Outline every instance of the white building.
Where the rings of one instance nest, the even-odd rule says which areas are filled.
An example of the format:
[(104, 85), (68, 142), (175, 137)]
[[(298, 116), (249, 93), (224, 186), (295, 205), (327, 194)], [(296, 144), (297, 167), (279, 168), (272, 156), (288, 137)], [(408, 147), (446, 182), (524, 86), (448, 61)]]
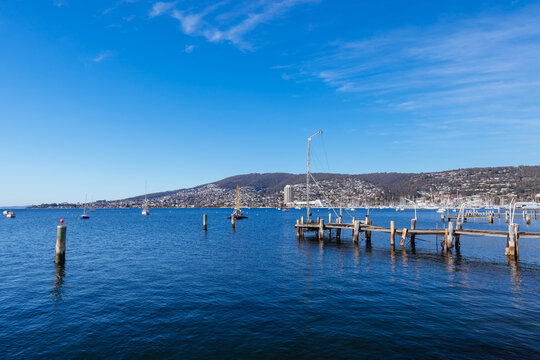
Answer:
[(294, 198), (294, 194), (293, 187), (290, 185), (286, 185), (284, 189), (284, 202), (286, 206), (293, 206)]

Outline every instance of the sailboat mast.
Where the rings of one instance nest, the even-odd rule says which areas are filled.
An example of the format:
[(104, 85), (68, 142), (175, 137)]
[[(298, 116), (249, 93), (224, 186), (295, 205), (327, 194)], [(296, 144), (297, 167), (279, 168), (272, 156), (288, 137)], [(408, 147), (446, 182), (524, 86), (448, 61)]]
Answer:
[(239, 186), (237, 183), (236, 192), (236, 209), (239, 210), (240, 208), (240, 199)]
[(308, 138), (307, 162), (306, 183), (306, 197), (307, 215), (307, 219), (308, 223), (310, 219), (310, 205), (309, 194), (310, 172), (310, 148), (311, 140), (316, 136), (320, 134), (322, 134), (322, 130), (319, 130), (319, 131)]

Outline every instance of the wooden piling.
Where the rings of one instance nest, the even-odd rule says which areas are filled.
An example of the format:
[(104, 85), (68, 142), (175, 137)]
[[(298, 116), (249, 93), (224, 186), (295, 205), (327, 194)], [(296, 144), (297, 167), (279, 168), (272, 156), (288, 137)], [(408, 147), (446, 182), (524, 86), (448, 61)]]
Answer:
[(333, 214), (329, 213), (329, 218), (328, 222), (329, 224), (332, 223), (332, 215)]
[[(460, 244), (460, 236), (459, 234), (455, 234), (454, 236), (455, 240), (455, 244), (456, 250), (459, 250)], [(457, 221), (456, 222), (456, 226), (455, 231), (463, 229), (462, 228), (462, 223)]]
[[(366, 230), (365, 233), (365, 235), (366, 245), (370, 245), (371, 241), (371, 231)], [(372, 220), (368, 220), (370, 219), (366, 216), (366, 225), (370, 225), (372, 224)]]
[[(339, 229), (336, 229), (336, 239), (339, 241), (341, 238), (341, 228), (337, 228)], [(342, 222), (342, 216), (339, 216), (337, 220), (337, 223), (341, 224)]]
[(531, 216), (532, 215), (528, 214), (526, 216), (526, 224), (529, 225), (531, 224)]
[(510, 256), (516, 257), (516, 259), (519, 255), (518, 241), (519, 235), (519, 225), (517, 224), (510, 224), (509, 226), (507, 238), (507, 246), (505, 250), (505, 255)]
[(445, 223), (443, 222), (445, 222), (445, 218), (444, 214), (445, 213), (441, 214), (441, 222)]
[(395, 246), (395, 232), (396, 234), (395, 225), (395, 221), (392, 220), (390, 223), (390, 230), (391, 228), (390, 235), (390, 244), (393, 246)]
[[(411, 230), (417, 229), (416, 228), (417, 219), (415, 218), (416, 219), (411, 219)], [(411, 239), (411, 245), (414, 246), (415, 244), (415, 235), (413, 234), (412, 233), (410, 237)]]
[(207, 231), (207, 214), (203, 214), (203, 231)]
[(63, 264), (65, 261), (66, 239), (66, 231), (67, 227), (64, 225), (58, 225), (57, 228), (57, 236), (55, 250), (55, 263), (59, 264)]
[(300, 220), (297, 219), (296, 224), (296, 235), (297, 239), (300, 238), (300, 232), (301, 230), (299, 226), (300, 224)]
[(493, 224), (493, 213), (490, 213), (488, 219), (488, 223)]
[(448, 245), (447, 247), (448, 240), (447, 242), (448, 238), (448, 230), (446, 227), (445, 231), (443, 243), (443, 248), (445, 252), (448, 250)]
[(505, 223), (509, 224), (508, 223), (509, 221), (509, 213), (508, 210), (505, 214)]
[(360, 221), (358, 220), (354, 220), (353, 225), (353, 242), (358, 242), (359, 235), (360, 229)]
[(402, 234), (400, 245), (400, 246), (404, 246), (406, 237), (407, 236), (407, 232), (408, 232), (407, 228), (404, 228)]
[(449, 249), (453, 247), (453, 243), (454, 231), (453, 223), (451, 220), (448, 224), (448, 230), (449, 231), (445, 232), (445, 236), (447, 244), (446, 245), (447, 249)]
[(324, 221), (323, 219), (319, 219), (319, 227), (318, 236), (321, 241), (324, 237)]
[(235, 229), (235, 218), (234, 214), (231, 214), (231, 228), (234, 229)]

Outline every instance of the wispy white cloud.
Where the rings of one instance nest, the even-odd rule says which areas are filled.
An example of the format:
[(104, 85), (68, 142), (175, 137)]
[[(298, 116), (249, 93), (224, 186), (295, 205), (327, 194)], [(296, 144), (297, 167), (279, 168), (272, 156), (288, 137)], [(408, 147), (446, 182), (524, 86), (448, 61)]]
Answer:
[(223, 0), (202, 8), (196, 6), (192, 6), (182, 9), (175, 8), (171, 13), (171, 16), (179, 21), (181, 29), (186, 35), (205, 37), (209, 42), (220, 42), (224, 41), (229, 42), (243, 50), (249, 50), (255, 47), (250, 41), (246, 39), (247, 34), (253, 31), (258, 27), (286, 14), (290, 9), (298, 5), (308, 3), (317, 2), (320, 0), (287, 0), (275, 1), (269, 0), (247, 1), (232, 4), (231, 0)]
[(194, 45), (186, 45), (184, 49), (185, 52), (189, 54), (192, 53), (195, 47)]
[(540, 110), (537, 99), (540, 90), (540, 6), (531, 6), (513, 13), (492, 15), (487, 14), (453, 23), (441, 23), (428, 29), (399, 29), (371, 38), (366, 38), (356, 41), (334, 42), (316, 55), (296, 66), (296, 73), (289, 67), (287, 78), (297, 81), (316, 80), (322, 81), (342, 93), (357, 97), (376, 106), (385, 106), (397, 111), (411, 112), (421, 117), (430, 117), (432, 122), (450, 118), (464, 122), (488, 118), (506, 125), (525, 123), (532, 127), (536, 123), (536, 131), (540, 132), (540, 122), (536, 122)]
[(148, 15), (152, 18), (166, 13), (168, 12), (176, 5), (177, 1), (165, 2), (161, 2), (161, 1), (153, 4), (151, 9), (150, 10)]
[(104, 51), (95, 57), (91, 59), (94, 62), (99, 63), (103, 61), (105, 59), (113, 55), (111, 51)]
[(56, 7), (63, 7), (68, 5), (67, 1), (65, 0), (54, 0), (54, 2), (53, 2)]

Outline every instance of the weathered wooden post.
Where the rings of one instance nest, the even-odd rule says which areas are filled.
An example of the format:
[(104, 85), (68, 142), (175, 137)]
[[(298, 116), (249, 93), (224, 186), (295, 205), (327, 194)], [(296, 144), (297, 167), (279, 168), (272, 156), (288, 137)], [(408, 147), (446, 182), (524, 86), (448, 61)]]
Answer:
[[(417, 219), (415, 218), (413, 219), (411, 219), (411, 230), (415, 230), (416, 228)], [(415, 233), (414, 235), (411, 231), (410, 239), (411, 237), (411, 245), (414, 246), (415, 244)]]
[(321, 241), (324, 237), (324, 221), (323, 219), (319, 219), (319, 227), (318, 236)]
[(445, 252), (448, 250), (447, 242), (448, 238), (448, 230), (449, 229), (445, 228), (445, 231), (443, 243), (443, 248)]
[(368, 224), (369, 220), (369, 214), (366, 214), (365, 217), (365, 224)]
[(203, 214), (203, 231), (207, 231), (207, 214)]
[(509, 213), (510, 212), (506, 211), (505, 216), (505, 223), (507, 223), (508, 225), (509, 219)]
[[(460, 236), (459, 234), (455, 234), (454, 236), (455, 240), (455, 246), (457, 250), (459, 250), (460, 244)], [(456, 226), (455, 230), (457, 231), (462, 229), (462, 223), (457, 220), (456, 221)]]
[(407, 237), (407, 232), (408, 232), (407, 228), (404, 228), (402, 234), (400, 245), (400, 246), (404, 246), (406, 237)]
[(231, 228), (234, 229), (235, 229), (235, 218), (234, 214), (231, 214)]
[(332, 215), (333, 214), (329, 213), (329, 218), (328, 223), (332, 223)]
[(505, 251), (505, 255), (510, 256), (516, 257), (516, 259), (519, 255), (518, 241), (519, 235), (519, 225), (517, 224), (510, 224), (509, 227), (507, 238), (507, 245)]
[(441, 222), (445, 223), (443, 222), (445, 222), (445, 217), (443, 212), (441, 215)]
[(57, 236), (55, 248), (55, 263), (60, 264), (64, 264), (65, 260), (66, 242), (66, 232), (67, 226), (63, 225), (64, 221), (62, 218), (60, 221), (60, 225), (57, 226)]
[(358, 220), (354, 220), (353, 223), (353, 242), (358, 242), (359, 235), (360, 229), (360, 221)]
[(528, 214), (526, 216), (526, 224), (529, 225), (531, 224), (531, 216), (532, 215)]
[(493, 218), (493, 213), (490, 212), (489, 214), (488, 221), (490, 224), (493, 224), (493, 220), (494, 216)]
[[(339, 240), (341, 239), (341, 228), (337, 228), (339, 229), (336, 229), (336, 239)], [(337, 223), (340, 224), (342, 223), (342, 216), (339, 216), (337, 220)]]
[(448, 224), (448, 231), (446, 237), (447, 245), (446, 243), (446, 248), (449, 249), (453, 247), (453, 240), (454, 234), (453, 223), (451, 220)]
[(318, 217), (317, 216), (316, 221), (317, 224), (320, 223), (320, 217)]
[(301, 216), (300, 222), (302, 226), (301, 227), (301, 236), (303, 239), (304, 235), (304, 226), (303, 228), (304, 222), (304, 216)]
[(395, 246), (395, 232), (396, 234), (395, 225), (395, 221), (392, 220), (390, 224), (390, 242), (391, 246)]
[[(365, 233), (366, 246), (370, 246), (371, 244), (371, 231), (366, 230)], [(366, 216), (366, 222), (368, 226), (372, 224), (372, 220), (369, 220)]]
[(296, 236), (298, 240), (300, 237), (300, 221), (298, 218), (296, 221)]

